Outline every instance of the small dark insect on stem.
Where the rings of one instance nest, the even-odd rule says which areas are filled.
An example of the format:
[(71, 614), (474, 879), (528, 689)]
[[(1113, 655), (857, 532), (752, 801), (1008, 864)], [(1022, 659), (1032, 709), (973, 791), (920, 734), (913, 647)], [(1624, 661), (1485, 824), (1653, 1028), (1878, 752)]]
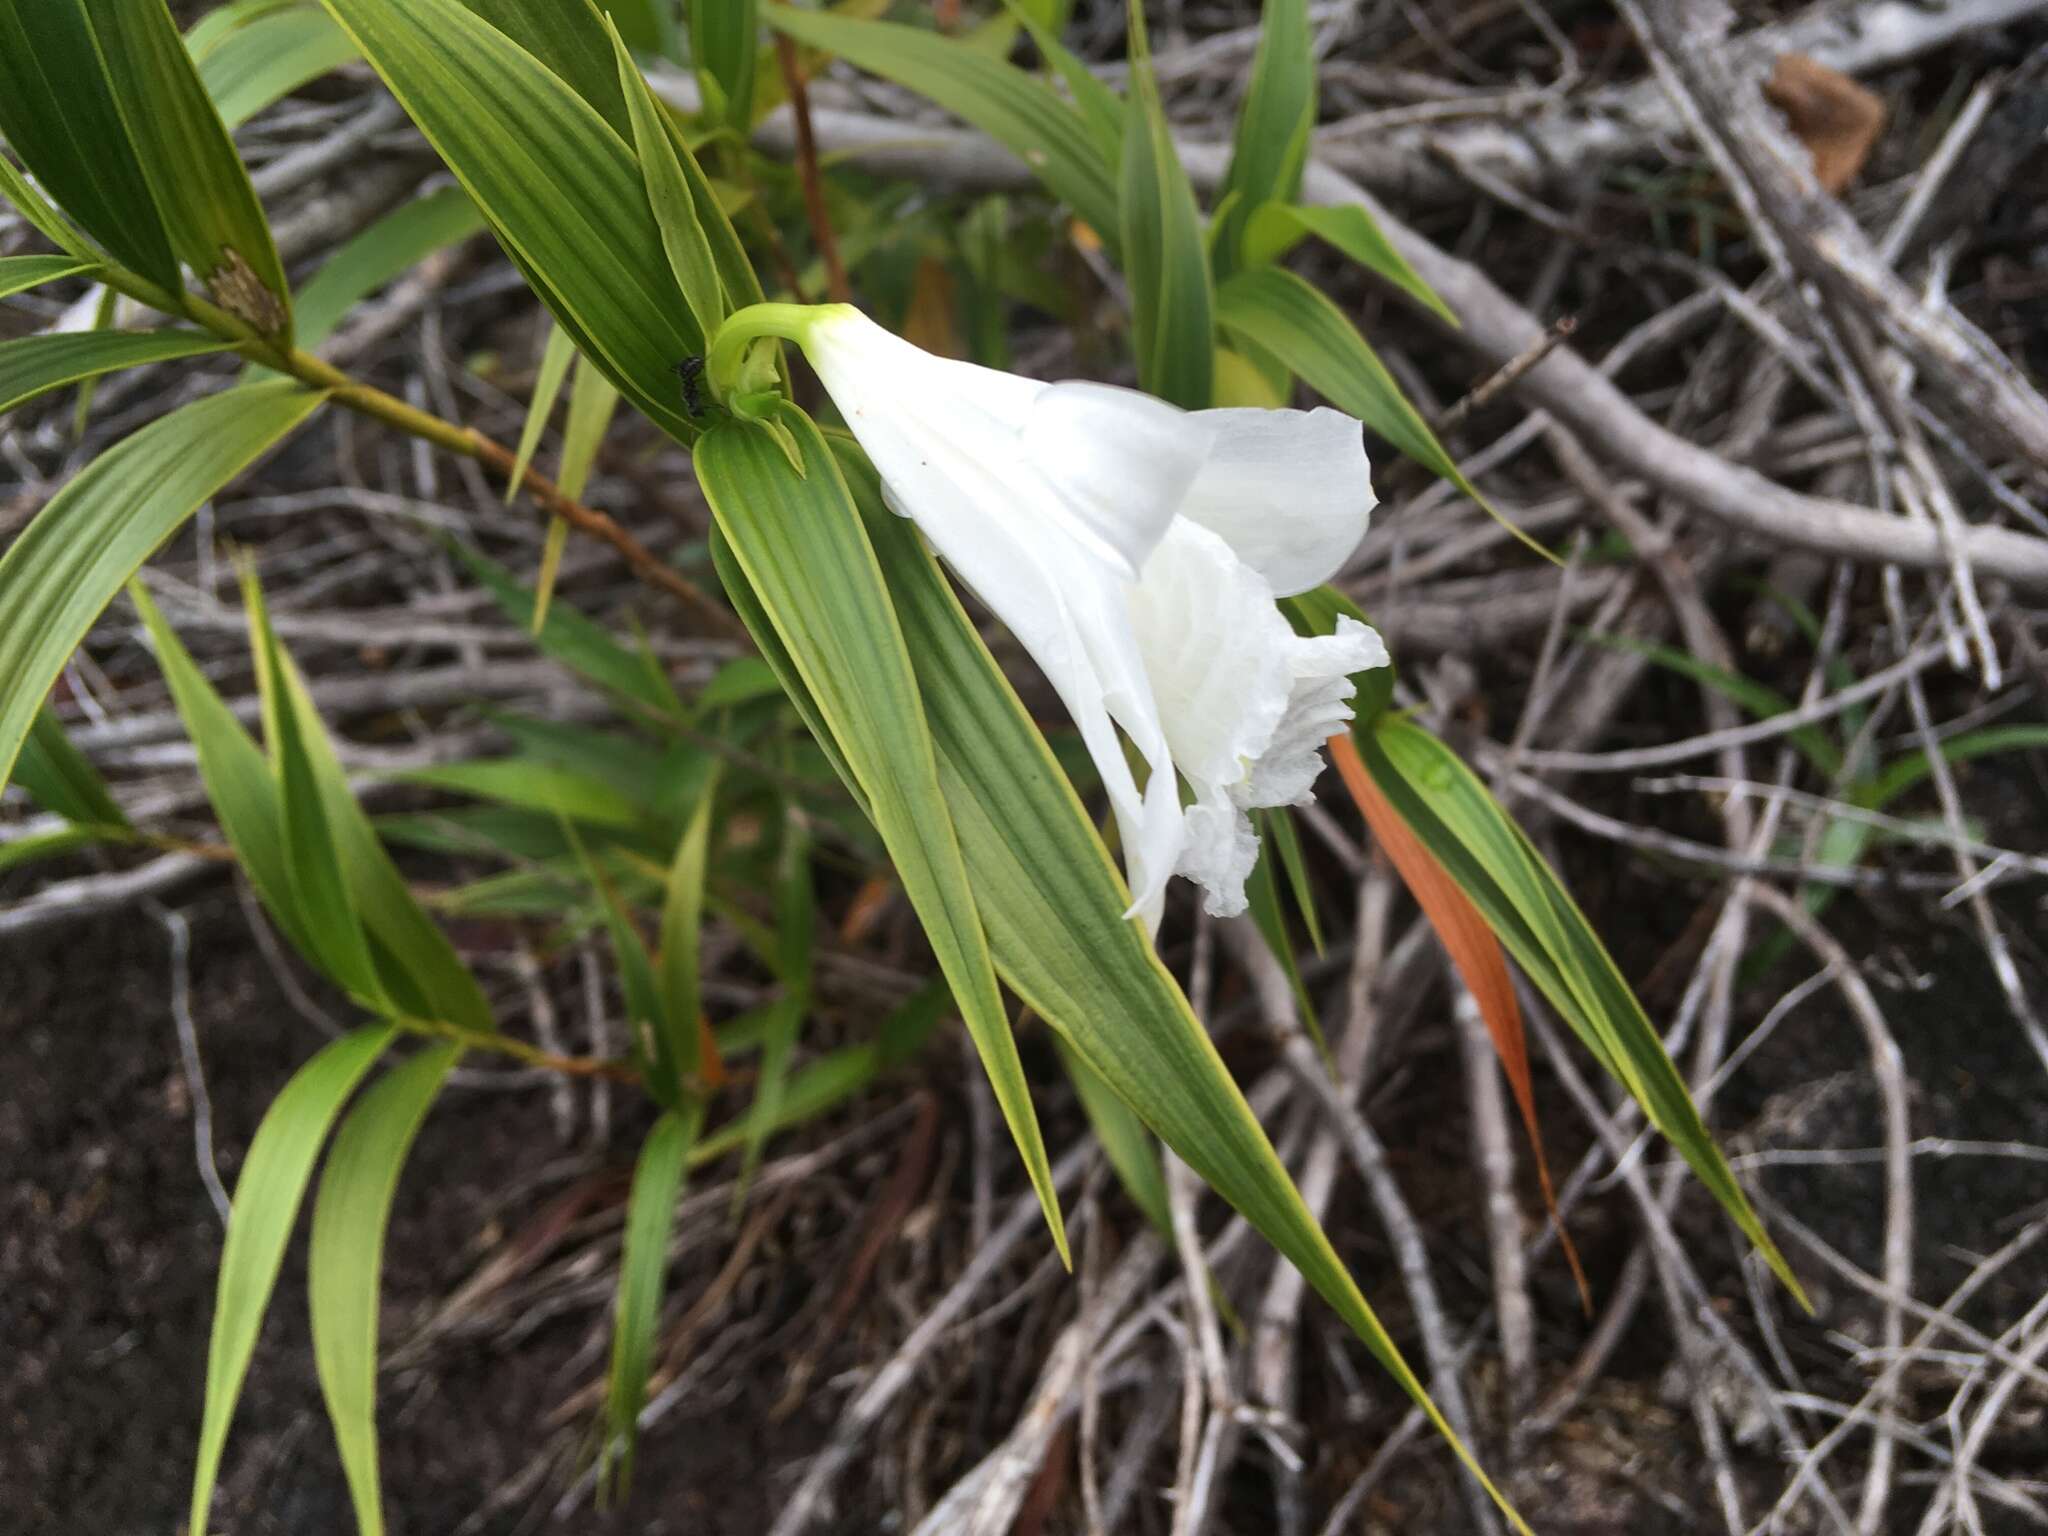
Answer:
[(680, 380), (684, 406), (688, 415), (695, 417), (701, 413), (699, 387), (706, 365), (706, 357), (693, 355), (685, 358), (674, 366)]

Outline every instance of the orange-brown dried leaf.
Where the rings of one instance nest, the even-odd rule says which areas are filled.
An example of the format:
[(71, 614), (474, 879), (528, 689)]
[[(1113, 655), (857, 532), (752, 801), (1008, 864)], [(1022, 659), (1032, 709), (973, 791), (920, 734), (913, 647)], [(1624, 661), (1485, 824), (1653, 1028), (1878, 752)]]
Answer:
[(1478, 910), (1410, 828), (1371, 777), (1349, 734), (1329, 738), (1332, 759), (1376, 842), (1422, 909), (1479, 1009), (1515, 1099), (1534, 1157), (1541, 1194), (1588, 1314), (1592, 1311), (1590, 1289), (1575, 1248), (1559, 1217), (1554, 1190), (1542, 1142), (1522, 1019), (1501, 945)]
[(1800, 53), (1780, 54), (1763, 91), (1767, 99), (1784, 114), (1792, 130), (1812, 155), (1816, 178), (1827, 191), (1837, 195), (1851, 183), (1862, 168), (1884, 127), (1887, 112), (1883, 98), (1849, 77)]

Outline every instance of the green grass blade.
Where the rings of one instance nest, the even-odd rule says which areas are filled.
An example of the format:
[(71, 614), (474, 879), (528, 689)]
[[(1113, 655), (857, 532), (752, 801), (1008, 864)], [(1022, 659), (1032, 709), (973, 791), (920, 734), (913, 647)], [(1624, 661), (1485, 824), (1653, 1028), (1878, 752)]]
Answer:
[(643, 1143), (629, 1195), (622, 1247), (606, 1406), (607, 1440), (600, 1457), (600, 1480), (615, 1468), (620, 1492), (631, 1480), (638, 1427), (666, 1282), (669, 1242), (689, 1153), (702, 1127), (702, 1107), (693, 1101), (680, 1110), (661, 1115)]
[(964, 43), (913, 27), (884, 22), (864, 21), (772, 4), (762, 10), (769, 24), (807, 46), (815, 47), (912, 90), (967, 121), (1024, 158), (1048, 188), (1106, 241), (1117, 239), (1119, 202), (1111, 167), (1083, 116), (1041, 81)]
[(792, 1052), (812, 1003), (815, 902), (809, 855), (809, 831), (799, 811), (785, 806), (782, 843), (776, 869), (776, 969), (783, 992), (774, 1004), (764, 1035), (754, 1098), (748, 1116), (743, 1162), (734, 1193), (735, 1209), (742, 1203), (768, 1137), (777, 1124)]
[(1163, 1234), (1171, 1235), (1171, 1216), (1165, 1179), (1156, 1140), (1130, 1106), (1093, 1070), (1062, 1034), (1054, 1033), (1055, 1047), (1089, 1122), (1119, 1180), (1139, 1211)]
[(39, 334), (0, 343), (0, 414), (9, 411), (51, 390), (125, 368), (220, 352), (229, 344), (213, 336), (196, 332), (169, 330), (132, 332), (96, 330)]
[(291, 384), (264, 384), (235, 389), (184, 406), (111, 447), (53, 497), (0, 556), (0, 784), (5, 782), (41, 702), (92, 624), (136, 569), (199, 505), (298, 426), (325, 397)]
[(379, 1308), (383, 1246), (401, 1167), (434, 1099), (462, 1051), (457, 1045), (435, 1045), (390, 1070), (367, 1091), (336, 1133), (316, 1194), (308, 1259), (308, 1288), (315, 1365), (362, 1536), (380, 1536), (383, 1532), (375, 1419)]
[(1803, 1306), (1806, 1298), (1783, 1256), (1767, 1233), (1703, 1122), (1678, 1069), (1606, 950), (1555, 874), (1474, 774), (1444, 743), (1413, 723), (1386, 715), (1372, 731), (1357, 733), (1359, 750), (1375, 782), (1432, 854), (1479, 909), (1496, 934), (1611, 1075), (1633, 1096)]
[(736, 127), (744, 136), (751, 127), (760, 23), (757, 0), (698, 0), (687, 9), (691, 54), (715, 120)]
[(395, 781), (412, 783), (604, 827), (629, 829), (641, 824), (642, 809), (611, 785), (584, 773), (521, 756), (445, 764), (396, 772), (389, 776)]
[(0, 258), (0, 298), (5, 298), (49, 282), (94, 270), (94, 263), (66, 254), (54, 255), (25, 255)]
[(806, 472), (800, 478), (770, 435), (735, 422), (712, 428), (695, 449), (698, 477), (751, 596), (802, 682), (886, 845), (960, 1008), (1063, 1255), (1065, 1242), (1049, 1166), (958, 841), (945, 812), (919, 687), (872, 548), (830, 448), (807, 418), (792, 410), (782, 418), (802, 452)]
[(233, 1413), (314, 1161), (344, 1102), (396, 1032), (392, 1025), (364, 1026), (328, 1045), (297, 1072), (268, 1109), (251, 1142), (234, 1193), (229, 1226), (222, 1254), (208, 1355), (205, 1394), (189, 1515), (189, 1531), (208, 1532), (212, 1494)]
[(230, 131), (294, 90), (356, 58), (354, 44), (314, 2), (283, 6), (268, 6), (225, 34), (201, 39), (198, 47), (189, 33), (186, 43), (224, 126)]
[[(645, 415), (686, 442), (696, 429), (683, 410), (673, 368), (681, 359), (704, 352), (704, 339), (677, 292), (638, 164), (621, 130), (540, 59), (457, 0), (324, 0), (493, 226), (501, 243), (579, 347)], [(597, 18), (583, 6), (556, 5), (553, 23), (528, 15), (536, 30), (578, 48), (586, 25), (599, 48), (611, 98), (618, 100), (617, 70)]]

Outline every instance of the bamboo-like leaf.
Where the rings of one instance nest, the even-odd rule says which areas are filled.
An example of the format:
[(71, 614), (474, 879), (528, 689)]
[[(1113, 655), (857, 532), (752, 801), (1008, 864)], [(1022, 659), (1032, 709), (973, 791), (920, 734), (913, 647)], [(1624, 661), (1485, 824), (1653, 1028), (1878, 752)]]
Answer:
[(1226, 275), (1239, 265), (1246, 226), (1253, 211), (1269, 201), (1290, 201), (1298, 191), (1317, 112), (1317, 78), (1306, 0), (1268, 0), (1261, 8), (1261, 24), (1249, 82), (1234, 132), (1232, 157), (1221, 191), (1215, 246), (1219, 271)]
[(434, 1099), (462, 1051), (458, 1045), (435, 1045), (389, 1071), (363, 1095), (336, 1135), (316, 1194), (308, 1259), (308, 1288), (315, 1366), (352, 1498), (359, 1536), (382, 1536), (375, 1413), (381, 1261), (391, 1208), (403, 1163)]
[(717, 265), (667, 125), (665, 109), (657, 102), (615, 29), (613, 33), (621, 89), (630, 115), (632, 136), (651, 208), (659, 227), (671, 270), (703, 336), (712, 337), (728, 311)]
[(701, 1061), (700, 1021), (704, 1016), (701, 988), (700, 957), (701, 930), (713, 811), (716, 802), (717, 778), (715, 770), (701, 789), (668, 871), (661, 921), (660, 978), (673, 1035), (671, 1049), (678, 1073), (686, 1077), (696, 1075)]
[(265, 217), (242, 164), (162, 0), (68, 0), (88, 14), (100, 63), (174, 253), (206, 284), (215, 301), (263, 334), (290, 337), (289, 288)]
[(49, 282), (95, 270), (94, 263), (67, 254), (0, 257), (0, 298), (5, 298)]
[(621, 1253), (606, 1407), (607, 1437), (600, 1458), (600, 1479), (615, 1465), (620, 1486), (631, 1482), (639, 1414), (644, 1403), (651, 1356), (659, 1321), (676, 1205), (683, 1186), (686, 1159), (702, 1127), (702, 1107), (693, 1100), (679, 1110), (663, 1114), (646, 1137), (637, 1162), (628, 1201)]
[(190, 1532), (208, 1532), (212, 1494), (233, 1413), (314, 1161), (343, 1103), (395, 1034), (393, 1025), (365, 1026), (329, 1044), (297, 1072), (269, 1108), (251, 1142), (235, 1190), (220, 1269), (208, 1355), (205, 1396), (188, 1523)]
[[(24, 174), (4, 152), (0, 152), (0, 199), (11, 205), (35, 228), (67, 255), (89, 267), (98, 267), (103, 259), (91, 243)], [(0, 10), (0, 26), (6, 25), (5, 12)], [(4, 134), (4, 123), (0, 123), (0, 134)], [(13, 259), (46, 259), (42, 258), (8, 258)]]
[(691, 50), (706, 102), (713, 105), (716, 121), (736, 127), (743, 136), (751, 129), (760, 19), (757, 0), (699, 0), (687, 9)]
[(1123, 163), (1124, 104), (1080, 56), (1060, 41), (1058, 32), (1020, 0), (1002, 0), (1010, 14), (1031, 37), (1031, 44), (1045, 61), (1057, 70), (1078, 108), (1105, 166)]
[(392, 773), (393, 780), (413, 783), (605, 827), (628, 829), (640, 823), (644, 811), (611, 785), (584, 773), (525, 757), (517, 757), (442, 764)]
[(1139, 1211), (1163, 1234), (1171, 1234), (1171, 1215), (1164, 1173), (1155, 1139), (1130, 1106), (1118, 1096), (1064, 1037), (1056, 1032), (1053, 1036), (1057, 1052), (1108, 1161)]
[(189, 32), (186, 40), (200, 77), (226, 128), (231, 131), (287, 94), (357, 57), (354, 45), (313, 0), (287, 5), (264, 4), (233, 27)]
[[(475, 205), (459, 187), (444, 187), (392, 209), (341, 245), (305, 283), (295, 298), (295, 326), (298, 345), (309, 350), (321, 344), (360, 300), (391, 282), (429, 255), (481, 231), (486, 225)], [(318, 13), (323, 25), (333, 26), (324, 14)]]
[(874, 555), (831, 450), (808, 419), (792, 409), (784, 419), (802, 454), (805, 472), (800, 478), (769, 435), (736, 422), (712, 428), (695, 449), (699, 480), (750, 594), (803, 684), (887, 847), (969, 1029), (1064, 1257), (1065, 1241), (1049, 1167), (958, 843), (940, 795), (924, 703)]
[(1308, 1210), (1206, 1033), (1138, 926), (1122, 919), (1129, 893), (1062, 771), (910, 524), (885, 510), (871, 474), (858, 482), (862, 510), (917, 666), (944, 788), (997, 962), (1010, 985), (1170, 1147), (1284, 1254), (1376, 1356), (1523, 1533), (1527, 1531), (1436, 1409)]
[(229, 344), (214, 336), (200, 332), (169, 330), (132, 332), (111, 330), (38, 334), (0, 343), (0, 414), (51, 390), (125, 368), (220, 352)]
[(570, 499), (581, 499), (588, 482), (596, 457), (616, 410), (620, 395), (603, 373), (592, 365), (587, 354), (580, 357), (570, 389), (570, 399), (564, 432), (562, 458), (556, 478), (558, 488)]
[(38, 707), (92, 624), (133, 572), (201, 503), (303, 422), (325, 396), (290, 384), (259, 384), (224, 392), (182, 407), (107, 450), (49, 501), (0, 557), (0, 784), (5, 782)]
[[(687, 441), (695, 429), (684, 412), (672, 369), (681, 359), (704, 352), (704, 340), (677, 292), (640, 170), (626, 139), (570, 85), (509, 36), (455, 0), (324, 0), (483, 212), (506, 250), (582, 351), (652, 420)], [(602, 28), (584, 6), (556, 6), (547, 32), (579, 47), (587, 26), (599, 48), (611, 97), (618, 100), (617, 73)]]
[(129, 595), (146, 627), (186, 734), (196, 749), (201, 777), (221, 828), (266, 912), (297, 950), (311, 962), (317, 957), (299, 910), (283, 832), (283, 813), (276, 782), (260, 749), (203, 674), (139, 581), (129, 584)]
[(1376, 786), (1424, 847), (1471, 901), (1490, 928), (1607, 1071), (1634, 1097), (1803, 1306), (1808, 1304), (1796, 1278), (1760, 1221), (1702, 1121), (1680, 1074), (1608, 953), (1553, 872), (1486, 788), (1445, 744), (1419, 727), (1390, 715), (1355, 736), (1359, 755)]
[(1245, 265), (1256, 266), (1276, 261), (1303, 238), (1312, 234), (1397, 287), (1450, 326), (1460, 326), (1456, 316), (1387, 239), (1368, 210), (1361, 205), (1323, 206), (1270, 202), (1255, 208), (1243, 223), (1242, 248)]
[(1044, 83), (963, 43), (912, 27), (884, 22), (858, 21), (783, 5), (764, 6), (763, 17), (779, 31), (915, 91), (969, 122), (1023, 158), (1051, 190), (1107, 242), (1117, 237), (1119, 203), (1112, 169), (1084, 118)]
[(14, 779), (46, 809), (73, 822), (93, 827), (121, 829), (131, 825), (100, 775), (70, 739), (54, 712), (46, 704), (37, 715), (15, 769)]
[(1328, 297), (1289, 270), (1269, 266), (1241, 272), (1222, 285), (1218, 292), (1219, 318), (1225, 328), (1265, 348), (1334, 405), (1360, 419), (1410, 457), (1478, 499), (1459, 470), (1359, 332)]
[(1588, 1315), (1592, 1309), (1591, 1289), (1573, 1244), (1561, 1221), (1542, 1139), (1522, 1019), (1500, 942), (1469, 898), (1407, 825), (1364, 767), (1349, 734), (1331, 738), (1330, 755), (1379, 846), (1423, 911), (1480, 1012), (1496, 1055), (1509, 1082), (1533, 1154), (1540, 1190)]
[(379, 1007), (387, 1001), (331, 830), (308, 732), (321, 730), (317, 718), (304, 718), (284, 695), (288, 664), (273, 632), (253, 569), (244, 570), (243, 589), (264, 712), (286, 854), (286, 869), (307, 939), (313, 944), (320, 968), (356, 997)]
[(1134, 3), (1130, 9), (1134, 53), (1119, 180), (1123, 267), (1131, 294), (1133, 340), (1141, 387), (1186, 409), (1205, 409), (1214, 404), (1215, 301), (1201, 218), (1191, 185), (1177, 155), (1143, 40), (1142, 8)]
[[(51, 198), (99, 245), (127, 266), (174, 293), (181, 285), (178, 258), (150, 185), (150, 173), (131, 138), (101, 56), (92, 18), (83, 0), (0, 0), (0, 132)], [(63, 248), (71, 249), (61, 217), (52, 225), (19, 186), (8, 187), (9, 197)]]
[(747, 1121), (742, 1167), (735, 1187), (735, 1208), (742, 1202), (768, 1138), (778, 1121), (791, 1055), (812, 1000), (815, 897), (811, 878), (808, 829), (799, 811), (786, 806), (776, 874), (776, 971), (783, 991), (772, 1007), (762, 1039), (761, 1061)]
[[(558, 323), (551, 323), (538, 368), (506, 490), (506, 501), (509, 505), (517, 496), (554, 408), (576, 352), (572, 335)], [(529, 627), (537, 629), (545, 627), (537, 623)]]

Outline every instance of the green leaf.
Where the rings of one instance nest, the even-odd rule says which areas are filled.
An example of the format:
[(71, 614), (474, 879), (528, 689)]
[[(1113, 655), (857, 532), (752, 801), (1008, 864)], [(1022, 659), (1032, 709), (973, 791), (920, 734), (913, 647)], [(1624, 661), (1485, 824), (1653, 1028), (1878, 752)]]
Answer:
[[(659, 666), (625, 648), (589, 618), (563, 604), (552, 604), (535, 639), (541, 651), (648, 715), (669, 719), (679, 718), (686, 712)], [(451, 541), (448, 546), (474, 577), (488, 589), (508, 616), (524, 629), (531, 630), (536, 601), (508, 572), (469, 546)]]
[(186, 39), (201, 80), (225, 127), (231, 131), (290, 92), (358, 57), (353, 43), (315, 3), (279, 5), (266, 3), (236, 27), (202, 35), (196, 26)]
[(1118, 196), (1110, 165), (1085, 119), (1042, 82), (965, 44), (916, 28), (884, 22), (860, 21), (772, 4), (762, 12), (770, 24), (808, 46), (818, 48), (912, 90), (967, 121), (1021, 156), (1048, 188), (1106, 241), (1114, 241), (1120, 228)]
[(25, 255), (0, 258), (0, 298), (5, 298), (45, 283), (95, 270), (95, 263), (66, 254), (54, 255)]
[(1460, 326), (1456, 315), (1426, 283), (1385, 236), (1368, 210), (1360, 205), (1300, 206), (1282, 202), (1270, 202), (1257, 206), (1243, 223), (1242, 248), (1245, 265), (1258, 266), (1275, 261), (1306, 235), (1314, 235), (1395, 286), (1452, 327)]
[(146, 183), (155, 198), (165, 232), (178, 258), (203, 280), (216, 302), (264, 335), (290, 337), (289, 288), (263, 212), (240, 159), (196, 71), (163, 0), (70, 0), (89, 16), (101, 64)]
[(131, 826), (100, 775), (68, 737), (54, 712), (46, 704), (38, 711), (15, 770), (15, 780), (46, 809), (75, 823), (119, 830)]
[(1274, 871), (1276, 848), (1270, 829), (1281, 817), (1254, 813), (1262, 835), (1260, 853), (1246, 884), (1250, 916), (1262, 939), (1285, 973), (1302, 1021), (1326, 1061), (1330, 1056), (1318, 1013), (1301, 972), (1292, 938), (1289, 934)]
[(459, 1045), (435, 1045), (389, 1071), (363, 1095), (334, 1138), (315, 1201), (308, 1259), (308, 1288), (315, 1365), (362, 1536), (381, 1536), (383, 1524), (379, 1486), (375, 1408), (382, 1251), (400, 1170), (433, 1100), (461, 1054)]
[[(637, 162), (626, 140), (576, 90), (508, 36), (455, 0), (324, 0), (483, 212), (508, 253), (581, 350), (651, 419), (686, 442), (696, 429), (683, 412), (672, 369), (681, 359), (704, 352), (704, 340), (677, 292)], [(554, 7), (559, 20), (547, 30), (574, 41), (584, 33), (565, 19), (568, 11), (584, 13), (599, 48), (610, 93), (617, 100), (617, 74), (601, 28), (581, 7)]]
[(658, 103), (615, 30), (613, 36), (621, 87), (631, 119), (632, 136), (650, 202), (676, 283), (690, 307), (702, 336), (712, 337), (728, 311), (717, 266), (668, 127), (666, 110)]
[(697, 69), (707, 104), (715, 104), (714, 120), (737, 128), (743, 137), (751, 130), (759, 24), (757, 0), (697, 0), (687, 8), (691, 54)]
[[(1339, 616), (1370, 624), (1367, 614), (1350, 598), (1332, 586), (1327, 585), (1280, 600), (1282, 610), (1297, 633), (1305, 636), (1332, 635)], [(1356, 691), (1352, 700), (1356, 726), (1363, 729), (1377, 719), (1391, 704), (1395, 666), (1390, 664), (1351, 675)]]
[(1307, 1208), (1205, 1031), (1138, 926), (1123, 919), (1129, 893), (1056, 760), (909, 523), (886, 511), (871, 473), (862, 483), (861, 508), (918, 670), (945, 793), (998, 966), (1009, 984), (1170, 1147), (1284, 1254), (1376, 1356), (1498, 1502), (1500, 1496), (1431, 1402)]
[(204, 501), (303, 422), (325, 397), (291, 383), (250, 385), (202, 399), (156, 421), (109, 449), (54, 496), (0, 556), (0, 784), (5, 782), (40, 703), (100, 613), (132, 573)]
[(611, 786), (588, 775), (528, 758), (517, 757), (442, 764), (392, 773), (391, 778), (607, 827), (630, 828), (640, 824), (643, 810)]
[(209, 334), (172, 330), (134, 332), (99, 330), (84, 332), (43, 333), (0, 343), (0, 414), (51, 390), (124, 368), (220, 352), (229, 344)]
[(1686, 1161), (1803, 1306), (1806, 1298), (1703, 1123), (1681, 1076), (1619, 970), (1555, 874), (1470, 769), (1441, 741), (1411, 722), (1386, 714), (1371, 731), (1354, 731), (1360, 754), (1375, 782), (1421, 841), (1471, 900), (1503, 944), (1603, 1066), (1625, 1088)]
[(1171, 1215), (1165, 1178), (1155, 1139), (1129, 1105), (1119, 1097), (1060, 1033), (1053, 1036), (1058, 1053), (1089, 1122), (1122, 1186), (1142, 1214), (1163, 1234), (1171, 1235)]
[[(558, 323), (551, 323), (539, 365), (506, 491), (506, 501), (508, 505), (516, 498), (554, 408), (571, 363), (577, 355), (572, 335)], [(545, 622), (536, 603), (534, 612)]]
[(1329, 298), (1291, 271), (1269, 266), (1238, 273), (1218, 289), (1219, 318), (1224, 328), (1264, 348), (1337, 407), (1358, 418), (1404, 453), (1479, 501), (1478, 496), (1362, 336)]
[(142, 585), (133, 581), (128, 593), (145, 625), (184, 728), (197, 753), (201, 778), (221, 828), (266, 912), (302, 956), (318, 961), (299, 908), (283, 831), (283, 810), (277, 784), (263, 753), (195, 663)]
[(1119, 182), (1123, 267), (1131, 294), (1134, 345), (1141, 387), (1186, 409), (1206, 409), (1214, 403), (1215, 300), (1201, 218), (1190, 183), (1179, 161), (1148, 59), (1139, 56), (1133, 63)]
[(1247, 222), (1261, 203), (1290, 200), (1297, 194), (1317, 113), (1317, 78), (1306, 0), (1269, 0), (1262, 6), (1260, 32), (1244, 102), (1236, 122), (1231, 160), (1218, 200), (1229, 205), (1219, 212), (1215, 245), (1220, 273), (1227, 275), (1239, 265)]
[(571, 501), (582, 498), (598, 451), (613, 418), (619, 398), (618, 392), (585, 354), (580, 357), (572, 386), (556, 486)]
[(809, 857), (809, 833), (800, 812), (785, 807), (782, 840), (776, 871), (776, 971), (783, 990), (773, 1005), (763, 1034), (761, 1060), (746, 1126), (743, 1161), (734, 1195), (735, 1209), (742, 1202), (768, 1138), (778, 1121), (790, 1061), (803, 1021), (811, 1010), (813, 977), (813, 941), (815, 904)]
[[(443, 187), (385, 213), (338, 248), (302, 287), (295, 300), (297, 341), (302, 348), (312, 349), (326, 339), (359, 301), (399, 277), (430, 254), (483, 230), (485, 222), (468, 196), (458, 187)], [(333, 26), (323, 14), (322, 25)]]
[[(130, 135), (96, 39), (93, 20), (85, 0), (0, 0), (0, 131), (42, 187), (84, 231), (121, 262), (173, 293), (182, 287), (177, 256), (150, 186), (150, 174)], [(10, 173), (8, 195), (60, 246), (70, 249), (63, 219), (51, 219)], [(154, 9), (159, 0), (136, 0)]]
[(804, 457), (805, 473), (799, 477), (771, 437), (737, 421), (713, 427), (699, 442), (694, 455), (699, 481), (758, 612), (742, 608), (742, 619), (764, 617), (802, 682), (888, 850), (962, 1012), (1063, 1256), (1066, 1245), (1050, 1171), (964, 863), (939, 790), (925, 706), (873, 552), (832, 452), (808, 418), (792, 409), (783, 418)]
[[(1790, 701), (1769, 686), (1703, 660), (1686, 651), (1625, 636), (1611, 635), (1592, 637), (1596, 644), (1646, 657), (1649, 661), (1718, 693), (1760, 720), (1787, 712), (1793, 707)], [(1809, 725), (1787, 732), (1787, 738), (1820, 774), (1832, 779), (1842, 771), (1842, 754), (1818, 727)]]
[(462, 0), (467, 8), (530, 54), (602, 116), (621, 138), (630, 138), (630, 122), (616, 72), (614, 55), (597, 6), (578, 0)]
[(602, 1478), (616, 1457), (620, 1483), (630, 1483), (639, 1416), (644, 1400), (666, 1278), (669, 1242), (688, 1155), (702, 1127), (702, 1107), (693, 1101), (679, 1111), (662, 1114), (647, 1136), (637, 1162), (627, 1207), (621, 1254), (606, 1410), (608, 1439), (599, 1459)]
[(278, 786), (277, 804), (285, 843), (286, 865), (298, 912), (320, 968), (354, 996), (377, 1008), (389, 1006), (330, 826), (314, 752), (330, 750), (318, 718), (294, 707), (284, 683), (289, 665), (271, 627), (253, 568), (246, 568), (243, 587), (273, 770)]
[(660, 931), (660, 979), (671, 1030), (671, 1052), (679, 1076), (696, 1076), (701, 1064), (700, 1020), (705, 1016), (701, 994), (700, 945), (711, 830), (717, 787), (715, 769), (699, 796), (673, 857), (666, 881)]
[(1026, 30), (1038, 52), (1056, 71), (1067, 86), (1106, 166), (1121, 162), (1125, 114), (1124, 102), (1076, 55), (1062, 44), (1054, 28), (1019, 0), (1003, 0), (1011, 17)]
[(362, 1027), (325, 1047), (295, 1074), (267, 1111), (250, 1144), (236, 1187), (221, 1262), (208, 1355), (204, 1404), (187, 1529), (208, 1532), (212, 1495), (230, 1423), (306, 1185), (319, 1149), (344, 1102), (396, 1032), (392, 1025)]
[(110, 840), (98, 827), (70, 825), (50, 831), (15, 837), (0, 842), (0, 873), (43, 859), (60, 857)]
[[(2048, 727), (2030, 724), (2015, 724), (1967, 732), (1941, 741), (1937, 746), (1944, 761), (1957, 765), (1987, 755), (2019, 750), (2048, 750)], [(1871, 809), (1882, 809), (1930, 775), (1929, 761), (1924, 749), (1916, 749), (1885, 768), (1866, 786), (1858, 786), (1852, 797), (1856, 803)]]

